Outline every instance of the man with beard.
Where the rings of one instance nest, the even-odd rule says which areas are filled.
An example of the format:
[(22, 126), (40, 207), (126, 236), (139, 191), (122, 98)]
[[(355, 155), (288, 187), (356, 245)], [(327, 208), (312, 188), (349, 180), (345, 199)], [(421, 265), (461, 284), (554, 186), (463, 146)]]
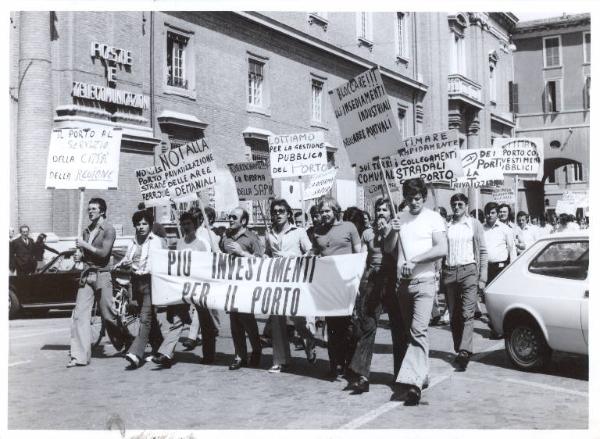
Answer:
[(379, 198), (374, 205), (376, 220), (373, 229), (369, 228), (364, 232), (362, 240), (367, 249), (367, 267), (361, 281), (357, 306), (358, 321), (360, 326), (360, 333), (354, 353), (349, 367), (354, 377), (347, 389), (352, 390), (352, 394), (360, 394), (369, 391), (369, 375), (377, 327), (377, 323), (384, 303), (389, 315), (392, 335), (395, 363), (400, 352), (400, 332), (401, 328), (400, 313), (397, 301), (393, 300), (393, 291), (395, 284), (395, 275), (396, 267), (395, 254), (383, 251), (385, 238), (390, 231), (389, 222), (392, 216), (393, 210), (390, 200), (386, 198)]
[(403, 339), (400, 369), (395, 382), (409, 387), (406, 395), (395, 393), (391, 399), (404, 399), (406, 405), (419, 405), (422, 388), (428, 386), (429, 356), (428, 326), (436, 290), (435, 279), (435, 262), (447, 254), (446, 226), (440, 215), (424, 206), (427, 196), (427, 188), (421, 178), (413, 178), (403, 182), (403, 196), (408, 208), (390, 222), (393, 231), (388, 234), (386, 246), (388, 250), (398, 239), (398, 253), (396, 293), (402, 315)]
[[(318, 205), (321, 218), (321, 225), (314, 232), (314, 242), (313, 249), (316, 255), (323, 256), (339, 255), (353, 253), (359, 253), (361, 249), (361, 241), (357, 230), (353, 223), (341, 221), (341, 207), (334, 198), (324, 197)], [(330, 372), (333, 380), (344, 374), (347, 364), (350, 360), (349, 348), (352, 343), (352, 321), (350, 316), (342, 316), (340, 317), (326, 317), (328, 337), (328, 351), (330, 363)]]

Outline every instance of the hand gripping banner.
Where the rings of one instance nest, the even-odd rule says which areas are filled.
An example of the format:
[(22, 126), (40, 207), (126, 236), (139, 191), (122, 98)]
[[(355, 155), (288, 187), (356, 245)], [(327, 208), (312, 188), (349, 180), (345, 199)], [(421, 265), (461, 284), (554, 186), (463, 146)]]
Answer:
[(160, 306), (187, 303), (193, 303), (205, 308), (261, 315), (300, 316), (346, 316), (352, 314), (361, 277), (365, 267), (366, 253), (321, 257), (310, 256), (269, 258), (265, 257), (241, 257), (220, 253), (166, 250), (155, 250), (151, 252), (152, 304)]

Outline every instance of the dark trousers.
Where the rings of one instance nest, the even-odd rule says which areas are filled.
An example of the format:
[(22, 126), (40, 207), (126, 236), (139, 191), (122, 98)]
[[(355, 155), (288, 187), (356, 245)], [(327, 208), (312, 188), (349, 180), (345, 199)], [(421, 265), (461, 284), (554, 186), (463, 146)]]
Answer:
[(129, 353), (136, 355), (139, 359), (143, 359), (146, 345), (150, 342), (152, 348), (152, 352), (157, 352), (163, 340), (162, 334), (157, 320), (156, 311), (151, 301), (151, 279), (149, 274), (145, 276), (132, 276), (132, 293), (133, 299), (138, 303), (140, 324), (139, 331), (130, 348)]
[(254, 315), (245, 313), (231, 312), (230, 317), (231, 332), (235, 351), (235, 355), (245, 361), (247, 357), (246, 335), (247, 333), (252, 349), (253, 353), (261, 352), (261, 346), (257, 323)]
[(337, 317), (327, 317), (325, 318), (327, 326), (328, 340), (328, 353), (330, 364), (330, 369), (334, 371), (336, 366), (340, 366), (345, 367), (350, 360), (349, 356), (352, 349), (351, 347), (353, 343), (353, 324), (351, 316), (339, 316)]
[(200, 322), (200, 328), (202, 336), (202, 344), (203, 358), (210, 361), (214, 360), (216, 348), (216, 337), (218, 330), (216, 326), (210, 309), (199, 307), (201, 306), (196, 305), (196, 309)]
[(446, 289), (451, 323), (451, 327), (455, 351), (458, 352), (462, 350), (473, 353), (473, 338), (474, 316), (477, 304), (478, 282), (478, 275), (476, 263), (470, 264), (444, 268), (443, 279)]
[(398, 340), (400, 324), (399, 307), (394, 302), (394, 293), (395, 273), (391, 270), (385, 270), (380, 267), (371, 267), (366, 270), (361, 282), (359, 298), (356, 309), (357, 321), (359, 326), (358, 337), (350, 365), (351, 370), (360, 375), (368, 378), (372, 359), (378, 320), (382, 312), (384, 304), (390, 315), (390, 321), (392, 329), (392, 338), (397, 337), (393, 347), (395, 352), (394, 361), (397, 375), (399, 368), (399, 349)]

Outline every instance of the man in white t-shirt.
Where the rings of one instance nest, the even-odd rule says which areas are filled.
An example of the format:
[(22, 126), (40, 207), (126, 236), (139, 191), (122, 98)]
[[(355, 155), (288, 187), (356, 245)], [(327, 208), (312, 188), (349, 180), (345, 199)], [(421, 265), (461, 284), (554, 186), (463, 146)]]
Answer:
[(427, 188), (421, 178), (405, 180), (403, 186), (403, 196), (408, 208), (391, 221), (392, 231), (387, 237), (386, 248), (390, 248), (397, 241), (398, 254), (396, 290), (402, 316), (403, 336), (403, 345), (400, 357), (401, 365), (395, 382), (408, 386), (408, 393), (394, 393), (392, 400), (404, 399), (406, 405), (416, 405), (420, 402), (421, 389), (427, 386), (429, 365), (428, 359), (429, 345), (427, 331), (436, 290), (435, 279), (436, 270), (434, 262), (447, 255), (446, 225), (439, 214), (424, 206), (427, 196)]

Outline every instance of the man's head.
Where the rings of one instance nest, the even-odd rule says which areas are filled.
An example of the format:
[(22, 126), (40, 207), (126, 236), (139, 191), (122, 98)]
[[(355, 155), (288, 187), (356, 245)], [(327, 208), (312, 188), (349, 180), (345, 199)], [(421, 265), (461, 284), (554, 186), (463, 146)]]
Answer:
[(528, 216), (526, 212), (522, 211), (519, 211), (517, 215), (517, 223), (519, 226), (519, 227), (523, 229), (526, 225)]
[(465, 215), (467, 211), (468, 199), (464, 194), (460, 193), (456, 193), (450, 198), (450, 203), (453, 213), (454, 218), (460, 218)]
[(309, 211), (313, 225), (314, 226), (316, 227), (320, 225), (321, 221), (321, 217), (318, 205), (315, 205), (311, 206)]
[(189, 235), (195, 232), (198, 224), (197, 219), (192, 213), (188, 211), (189, 212), (184, 212), (180, 215), (179, 219), (179, 223), (181, 228), (184, 235)]
[(29, 234), (29, 226), (25, 225), (21, 225), (19, 230), (20, 230), (21, 237), (25, 239), (28, 238)]
[(378, 219), (383, 218), (387, 224), (392, 218), (393, 210), (391, 202), (389, 198), (380, 198), (376, 200), (374, 207), (375, 213), (375, 217)]
[(558, 220), (556, 214), (552, 213), (548, 213), (550, 214), (547, 214), (548, 220), (547, 218), (547, 223), (554, 227), (557, 224)]
[(323, 197), (318, 205), (319, 212), (321, 216), (321, 225), (332, 225), (341, 218), (341, 207), (335, 199), (331, 197)]
[(498, 217), (500, 221), (504, 223), (508, 223), (510, 220), (511, 213), (511, 209), (509, 205), (505, 204), (500, 204), (498, 210)]
[(539, 217), (534, 215), (535, 216), (531, 216), (530, 220), (531, 224), (535, 226), (539, 226), (540, 224), (540, 219)]
[(270, 209), (271, 220), (274, 225), (279, 227), (283, 226), (287, 223), (293, 223), (294, 219), (292, 210), (288, 203), (285, 199), (276, 199), (271, 202)]
[(498, 218), (498, 211), (499, 207), (497, 203), (493, 202), (489, 202), (485, 205), (484, 209), (485, 217), (486, 217), (486, 221), (489, 226), (493, 226), (496, 222)]
[(236, 207), (229, 213), (228, 218), (230, 226), (230, 230), (235, 233), (247, 227), (249, 220), (249, 216), (247, 211), (241, 207)]
[(100, 198), (91, 198), (88, 204), (88, 214), (89, 220), (93, 222), (97, 221), (101, 217), (106, 218), (107, 205), (104, 199)]
[(154, 215), (150, 209), (146, 209), (142, 210), (139, 210), (134, 213), (132, 217), (132, 223), (136, 230), (136, 234), (140, 236), (144, 236), (149, 234), (152, 227), (154, 223)]
[(421, 178), (415, 178), (404, 181), (402, 190), (404, 199), (409, 208), (409, 212), (414, 215), (418, 215), (421, 211), (427, 198), (427, 188), (424, 182)]

